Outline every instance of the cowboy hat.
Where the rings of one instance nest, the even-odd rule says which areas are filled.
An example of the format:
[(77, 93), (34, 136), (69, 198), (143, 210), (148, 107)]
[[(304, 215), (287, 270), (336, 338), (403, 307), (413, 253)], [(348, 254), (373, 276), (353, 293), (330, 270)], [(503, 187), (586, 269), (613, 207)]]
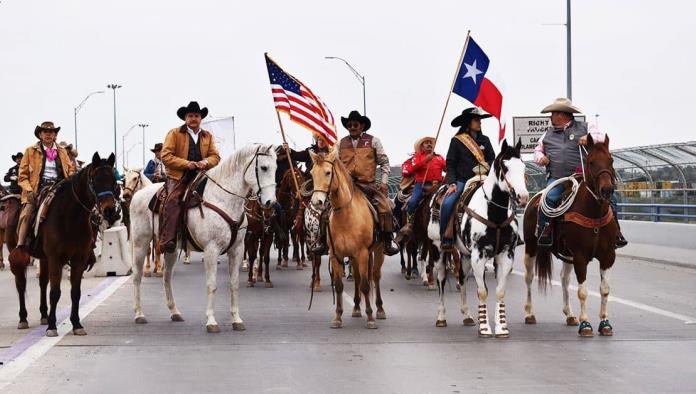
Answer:
[(575, 107), (571, 101), (567, 98), (556, 98), (553, 103), (545, 107), (541, 112), (542, 113), (558, 112), (571, 113), (571, 114), (576, 113), (580, 113), (582, 112), (579, 108)]
[(71, 144), (69, 144), (65, 141), (61, 141), (58, 145), (64, 148), (69, 151), (73, 149), (73, 145)]
[(493, 115), (487, 114), (477, 107), (473, 107), (465, 109), (459, 116), (454, 118), (451, 122), (451, 127), (468, 127), (471, 120), (475, 118), (481, 119), (485, 119), (490, 117)]
[(55, 127), (54, 123), (49, 121), (44, 121), (46, 122), (41, 123), (41, 125), (36, 126), (34, 133), (36, 137), (36, 138), (40, 138), (38, 134), (42, 131), (52, 131), (57, 133), (60, 131), (60, 127)]
[(370, 119), (366, 116), (361, 115), (358, 111), (354, 110), (350, 112), (349, 117), (341, 117), (341, 121), (344, 127), (347, 129), (349, 128), (347, 126), (350, 121), (357, 121), (363, 124), (364, 128), (363, 131), (367, 131), (371, 127), (371, 123)]
[(150, 148), (151, 152), (155, 153), (163, 150), (163, 144), (161, 143), (157, 143), (153, 146), (155, 147), (151, 149)]
[(186, 114), (191, 113), (199, 113), (201, 116), (201, 118), (205, 118), (208, 113), (207, 107), (201, 108), (200, 107), (197, 101), (192, 101), (187, 105), (189, 106), (181, 107), (177, 110), (177, 115), (180, 119), (185, 120)]
[(434, 137), (426, 136), (427, 137), (423, 137), (416, 141), (416, 142), (414, 145), (414, 151), (417, 153), (421, 151), (421, 145), (427, 141), (432, 141), (434, 145), (435, 142), (435, 138)]
[(22, 158), (24, 153), (20, 152), (15, 153), (17, 154), (11, 155), (12, 161), (16, 161), (17, 158)]

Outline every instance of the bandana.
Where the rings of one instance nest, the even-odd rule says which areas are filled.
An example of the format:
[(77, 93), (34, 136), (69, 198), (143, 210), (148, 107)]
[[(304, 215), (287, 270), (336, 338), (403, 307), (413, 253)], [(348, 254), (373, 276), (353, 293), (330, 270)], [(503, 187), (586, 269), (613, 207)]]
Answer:
[(56, 148), (54, 147), (55, 148), (46, 149), (45, 151), (46, 155), (46, 159), (49, 161), (55, 161), (55, 160), (57, 157), (58, 153)]

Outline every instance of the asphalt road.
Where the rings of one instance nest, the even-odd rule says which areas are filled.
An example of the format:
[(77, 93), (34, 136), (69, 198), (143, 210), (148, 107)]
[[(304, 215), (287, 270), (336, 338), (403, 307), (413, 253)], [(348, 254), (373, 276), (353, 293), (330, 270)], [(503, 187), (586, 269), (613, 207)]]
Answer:
[[(388, 320), (378, 321), (379, 330), (366, 330), (364, 318), (351, 318), (348, 306), (342, 330), (329, 329), (334, 307), (325, 263), (322, 270), (323, 292), (315, 293), (312, 311), (308, 311), (310, 269), (271, 271), (274, 288), (240, 286), (240, 307), (247, 331), (233, 331), (230, 319), (226, 256), (219, 265), (216, 316), (223, 332), (209, 335), (205, 330), (205, 281), (200, 256), (194, 254), (192, 264), (175, 267), (174, 292), (185, 322), (170, 322), (160, 278), (143, 279), (144, 310), (150, 323), (136, 326), (133, 320), (132, 284), (128, 278), (87, 278), (84, 283), (82, 316), (88, 336), (78, 338), (69, 333), (70, 323), (60, 327), (66, 336), (53, 340), (42, 337), (44, 328), (38, 325), (38, 283), (30, 267), (29, 300), (31, 330), (17, 331), (17, 303), (11, 272), (0, 273), (0, 393), (10, 393), (269, 392), (452, 393), (475, 392), (696, 392), (696, 324), (686, 323), (696, 320), (696, 270), (620, 258), (616, 263), (611, 282), (610, 319), (614, 328), (614, 337), (578, 338), (577, 327), (565, 327), (560, 288), (555, 286), (544, 295), (534, 289), (537, 325), (524, 325), (524, 281), (518, 273), (510, 277), (506, 303), (511, 335), (508, 339), (478, 338), (476, 327), (462, 326), (457, 292), (452, 281), (447, 291), (447, 328), (435, 328), (437, 291), (428, 291), (418, 280), (405, 281), (396, 258), (386, 260), (383, 277), (383, 292)], [(591, 295), (587, 303), (595, 331), (598, 324), (599, 297)], [(591, 268), (589, 289), (598, 292), (598, 271), (596, 264)], [(471, 309), (477, 310), (474, 279), (467, 284)], [(61, 308), (69, 307), (69, 283), (65, 280)], [(580, 310), (574, 290), (570, 296), (576, 313)], [(495, 278), (487, 273), (488, 288), (495, 288)], [(523, 269), (519, 253), (514, 270)], [(348, 284), (345, 291), (352, 295), (353, 283)], [(489, 298), (489, 309), (493, 310), (495, 299)]]

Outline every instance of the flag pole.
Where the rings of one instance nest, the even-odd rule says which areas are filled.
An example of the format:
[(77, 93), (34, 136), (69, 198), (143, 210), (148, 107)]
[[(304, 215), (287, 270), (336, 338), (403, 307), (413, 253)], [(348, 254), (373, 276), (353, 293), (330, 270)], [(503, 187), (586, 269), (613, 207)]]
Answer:
[(283, 142), (285, 149), (286, 157), (288, 161), (290, 169), (292, 173), (293, 184), (294, 184), (298, 200), (301, 201), (301, 195), (298, 182), (296, 178), (296, 173), (295, 175), (294, 166), (291, 157), (289, 148), (286, 139), (283, 126), (280, 115), (280, 111), (276, 108), (277, 117), (280, 127), (281, 134)]

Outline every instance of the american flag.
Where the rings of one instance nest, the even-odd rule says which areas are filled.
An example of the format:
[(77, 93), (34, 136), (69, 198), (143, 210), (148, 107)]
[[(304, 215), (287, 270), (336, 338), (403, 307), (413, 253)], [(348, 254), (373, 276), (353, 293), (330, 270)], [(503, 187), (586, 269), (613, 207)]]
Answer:
[(307, 128), (318, 137), (323, 139), (330, 146), (334, 145), (337, 140), (333, 115), (324, 102), (315, 95), (308, 87), (280, 68), (266, 53), (265, 55), (266, 62), (275, 106), (277, 110), (289, 114), (291, 120)]

